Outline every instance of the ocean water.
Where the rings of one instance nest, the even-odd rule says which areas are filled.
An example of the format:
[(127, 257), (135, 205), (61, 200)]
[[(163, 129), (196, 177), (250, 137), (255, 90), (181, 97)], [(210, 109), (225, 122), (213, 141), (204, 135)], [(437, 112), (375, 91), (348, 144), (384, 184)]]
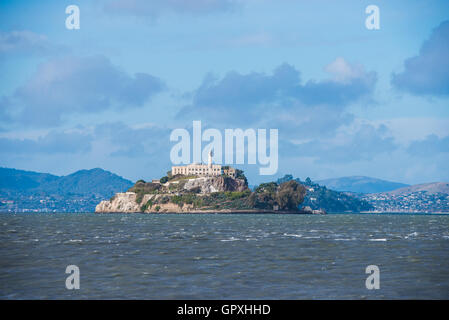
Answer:
[[(379, 215), (357, 214), (304, 215), (246, 214), (156, 215), (140, 214), (0, 214), (0, 299), (386, 299), (449, 299), (449, 215)], [(67, 265), (77, 265), (80, 270), (80, 290), (68, 290), (65, 286)], [(368, 290), (365, 285), (367, 265), (377, 265), (380, 270), (380, 290)]]

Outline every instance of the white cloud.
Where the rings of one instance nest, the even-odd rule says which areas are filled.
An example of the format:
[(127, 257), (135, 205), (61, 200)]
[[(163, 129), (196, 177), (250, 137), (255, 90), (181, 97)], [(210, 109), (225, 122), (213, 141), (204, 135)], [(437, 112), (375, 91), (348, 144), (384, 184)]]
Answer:
[(333, 80), (337, 82), (345, 83), (349, 83), (352, 79), (362, 79), (366, 77), (366, 73), (362, 65), (356, 64), (352, 64), (348, 63), (345, 59), (341, 57), (337, 57), (337, 58), (325, 67), (324, 70), (332, 75), (333, 75)]

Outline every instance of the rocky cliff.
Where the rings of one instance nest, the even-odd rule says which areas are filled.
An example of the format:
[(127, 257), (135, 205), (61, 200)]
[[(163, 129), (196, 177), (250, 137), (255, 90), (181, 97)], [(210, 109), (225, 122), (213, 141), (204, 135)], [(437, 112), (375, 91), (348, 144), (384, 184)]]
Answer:
[(190, 179), (181, 187), (186, 191), (191, 191), (199, 188), (200, 193), (205, 194), (214, 192), (237, 191), (241, 192), (249, 188), (242, 179), (234, 179), (230, 177), (222, 176), (217, 177), (203, 177), (194, 179)]
[(123, 212), (125, 213), (140, 212), (140, 207), (136, 200), (137, 194), (133, 192), (126, 192), (124, 193), (118, 193), (109, 200), (102, 201), (96, 206), (95, 211), (99, 213), (114, 212)]
[(143, 196), (141, 201), (138, 201), (138, 194), (134, 192), (127, 192), (125, 193), (117, 193), (114, 197), (109, 200), (100, 202), (97, 206), (95, 212), (98, 213), (112, 213), (116, 212), (125, 213), (133, 213), (140, 212), (144, 213), (171, 212), (175, 213), (188, 212), (192, 211), (193, 205), (183, 205), (183, 207), (169, 201), (175, 195), (171, 194), (147, 194)]

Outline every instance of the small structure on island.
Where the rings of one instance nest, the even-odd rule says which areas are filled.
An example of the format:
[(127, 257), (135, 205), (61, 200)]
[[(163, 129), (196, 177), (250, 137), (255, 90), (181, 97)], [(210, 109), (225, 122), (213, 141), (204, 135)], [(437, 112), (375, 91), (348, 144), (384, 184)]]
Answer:
[(184, 175), (189, 176), (187, 175), (208, 176), (219, 176), (223, 174), (235, 178), (236, 176), (236, 169), (229, 166), (224, 166), (217, 164), (212, 164), (213, 151), (210, 149), (208, 156), (208, 164), (196, 163), (190, 164), (183, 166), (172, 166), (172, 175)]

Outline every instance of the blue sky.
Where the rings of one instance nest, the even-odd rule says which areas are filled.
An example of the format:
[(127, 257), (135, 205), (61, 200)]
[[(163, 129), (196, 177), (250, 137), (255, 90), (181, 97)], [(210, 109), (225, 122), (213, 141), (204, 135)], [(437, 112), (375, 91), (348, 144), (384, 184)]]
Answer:
[[(0, 1), (0, 166), (60, 174), (67, 174), (79, 169), (101, 167), (133, 180), (157, 178), (170, 169), (170, 131), (176, 128), (191, 128), (193, 120), (201, 120), (204, 127), (219, 128), (279, 128), (279, 170), (274, 177), (258, 175), (258, 166), (243, 166), (252, 184), (270, 180), (287, 173), (303, 178), (319, 179), (352, 175), (365, 175), (412, 184), (425, 182), (449, 180), (449, 3), (445, 1), (354, 1), (183, 0), (23, 1)], [(80, 30), (67, 30), (65, 8), (72, 3), (80, 7)], [(365, 8), (372, 3), (380, 8), (380, 30), (367, 30)]]

